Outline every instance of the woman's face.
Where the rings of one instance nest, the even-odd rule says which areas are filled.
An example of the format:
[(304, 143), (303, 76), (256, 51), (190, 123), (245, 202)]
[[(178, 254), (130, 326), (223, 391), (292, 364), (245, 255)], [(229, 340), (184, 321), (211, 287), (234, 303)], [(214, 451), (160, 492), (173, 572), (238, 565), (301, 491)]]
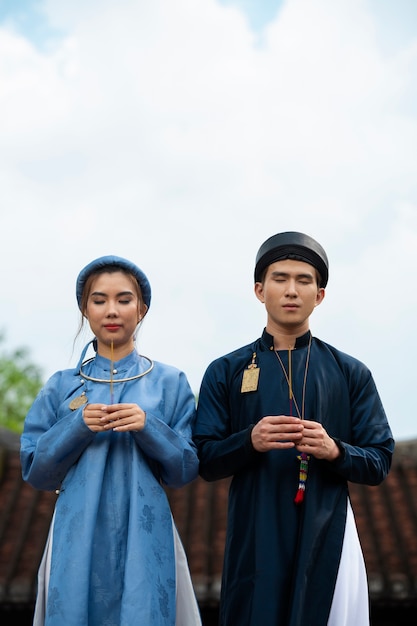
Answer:
[(93, 279), (86, 303), (86, 308), (84, 313), (97, 340), (99, 354), (109, 358), (111, 354), (111, 345), (113, 341), (114, 358), (120, 359), (131, 352), (134, 347), (134, 335), (137, 325), (146, 312), (146, 306), (140, 302), (136, 280), (120, 270), (115, 272), (103, 272)]

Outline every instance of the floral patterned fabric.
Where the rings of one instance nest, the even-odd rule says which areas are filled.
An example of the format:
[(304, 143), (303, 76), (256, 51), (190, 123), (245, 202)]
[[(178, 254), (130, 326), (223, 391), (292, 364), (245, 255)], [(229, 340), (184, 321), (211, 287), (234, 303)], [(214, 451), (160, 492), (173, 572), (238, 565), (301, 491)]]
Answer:
[[(117, 379), (128, 378), (149, 369), (148, 361), (134, 352), (114, 364), (116, 371), (113, 387), (114, 402), (136, 402), (146, 413), (145, 428), (139, 432), (92, 432), (83, 422), (82, 407), (71, 409), (70, 402), (85, 393), (88, 403), (110, 404), (110, 385), (82, 379), (77, 368), (58, 372), (51, 377), (36, 399), (27, 416), (21, 440), (21, 457), (23, 477), (37, 489), (60, 490), (54, 517), (48, 591), (44, 626), (131, 626), (135, 624), (174, 626), (176, 622), (176, 568), (174, 536), (170, 507), (162, 484), (178, 487), (194, 479), (199, 471), (196, 451), (191, 439), (191, 429), (195, 414), (195, 400), (184, 373), (170, 366), (156, 362), (151, 372), (136, 380), (118, 383)], [(110, 361), (98, 355), (82, 369), (90, 377), (109, 380)], [(189, 600), (195, 606), (195, 597)]]

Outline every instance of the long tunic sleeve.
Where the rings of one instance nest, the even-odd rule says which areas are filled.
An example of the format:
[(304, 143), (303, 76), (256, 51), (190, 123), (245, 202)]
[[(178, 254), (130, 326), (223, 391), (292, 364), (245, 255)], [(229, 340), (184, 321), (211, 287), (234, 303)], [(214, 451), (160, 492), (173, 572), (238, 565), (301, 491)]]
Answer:
[[(334, 463), (310, 459), (304, 504), (296, 507), (294, 499), (298, 484), (299, 453), (293, 449), (260, 453), (254, 450), (250, 438), (253, 425), (266, 415), (289, 414), (288, 385), (273, 349), (273, 338), (265, 332), (261, 339), (215, 361), (207, 368), (200, 390), (194, 436), (200, 459), (200, 473), (207, 481), (233, 475), (229, 497), (228, 526), (223, 574), (221, 624), (247, 626), (284, 624), (288, 626), (300, 626), (308, 621), (309, 626), (323, 626), (327, 623), (342, 549), (347, 507), (347, 480), (375, 485), (383, 480), (389, 470), (394, 443), (387, 419), (370, 372), (362, 363), (315, 338), (312, 342), (305, 397), (305, 419), (319, 421), (342, 449), (342, 456)], [(298, 338), (292, 359), (294, 396), (301, 403), (308, 339), (308, 335)], [(250, 364), (254, 353), (260, 373), (257, 390), (241, 393), (243, 372)]]
[[(71, 411), (70, 402), (84, 393), (88, 402), (108, 404), (110, 400), (109, 385), (85, 380), (74, 370), (64, 370), (53, 375), (41, 391), (27, 415), (21, 441), (22, 476), (37, 489), (49, 490), (60, 489), (54, 517), (50, 579), (45, 626), (88, 624), (92, 626), (131, 626), (134, 622), (170, 626), (175, 625), (175, 563), (172, 518), (163, 484), (178, 487), (194, 479), (198, 472), (198, 461), (191, 431), (195, 415), (195, 400), (184, 373), (158, 362), (149, 374), (135, 380), (117, 383), (117, 378), (129, 378), (145, 371), (149, 364), (135, 352), (115, 364), (114, 402), (137, 403), (146, 413), (145, 428), (139, 432), (92, 432), (83, 422), (82, 407)], [(97, 355), (85, 368), (85, 373), (93, 378), (109, 380), (109, 361)]]

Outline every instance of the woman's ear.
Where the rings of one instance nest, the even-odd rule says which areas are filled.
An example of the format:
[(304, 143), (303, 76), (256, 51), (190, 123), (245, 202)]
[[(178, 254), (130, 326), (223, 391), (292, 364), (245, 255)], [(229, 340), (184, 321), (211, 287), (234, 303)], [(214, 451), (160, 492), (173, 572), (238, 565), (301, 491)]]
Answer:
[(144, 318), (148, 311), (148, 307), (146, 304), (142, 303), (138, 313), (138, 324)]

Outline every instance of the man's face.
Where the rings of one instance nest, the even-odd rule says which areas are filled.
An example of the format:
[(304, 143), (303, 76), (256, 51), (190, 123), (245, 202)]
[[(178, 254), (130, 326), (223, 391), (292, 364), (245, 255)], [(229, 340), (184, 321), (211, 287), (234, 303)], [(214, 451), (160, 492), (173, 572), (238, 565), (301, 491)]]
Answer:
[(302, 261), (288, 259), (273, 263), (267, 269), (263, 283), (255, 283), (255, 293), (259, 300), (264, 303), (268, 314), (268, 319), (273, 325), (287, 329), (300, 327), (302, 331), (308, 323), (308, 319), (314, 309), (324, 298), (324, 289), (319, 287), (317, 281), (317, 273), (314, 267)]

